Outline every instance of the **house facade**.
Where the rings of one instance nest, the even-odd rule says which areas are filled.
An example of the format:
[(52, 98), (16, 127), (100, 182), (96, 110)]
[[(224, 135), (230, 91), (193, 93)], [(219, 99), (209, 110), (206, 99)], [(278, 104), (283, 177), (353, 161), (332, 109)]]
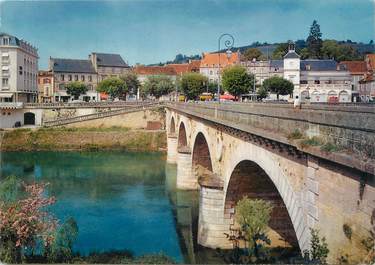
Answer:
[(38, 90), (37, 84), (38, 68), (38, 56), (37, 49), (29, 43), (14, 36), (4, 33), (0, 33), (0, 62), (1, 66), (0, 79), (1, 79), (0, 86), (0, 102), (36, 102)]
[(235, 52), (230, 55), (229, 57), (227, 53), (203, 53), (201, 62), (200, 63), (200, 73), (208, 78), (209, 82), (215, 83), (219, 82), (220, 72), (222, 72), (224, 68), (225, 68), (232, 65), (240, 64), (240, 54), (239, 52)]
[(43, 103), (49, 103), (54, 102), (54, 82), (53, 73), (49, 71), (39, 71), (38, 74), (38, 102)]
[(98, 82), (99, 82), (109, 77), (119, 77), (123, 75), (131, 69), (128, 64), (124, 61), (122, 57), (118, 54), (98, 53), (94, 52), (89, 55), (89, 59), (91, 62), (98, 76)]
[(365, 58), (366, 68), (367, 71), (363, 78), (359, 81), (359, 94), (361, 101), (365, 102), (374, 101), (375, 101), (375, 54), (367, 54)]
[(67, 94), (66, 85), (73, 82), (82, 82), (87, 86), (88, 90), (85, 95), (81, 95), (79, 99), (85, 101), (96, 101), (100, 100), (99, 94), (96, 89), (98, 82), (98, 76), (90, 60), (67, 59), (55, 58), (50, 58), (49, 67), (49, 71), (52, 73), (54, 82), (54, 91), (53, 96), (54, 102), (68, 102), (73, 98)]

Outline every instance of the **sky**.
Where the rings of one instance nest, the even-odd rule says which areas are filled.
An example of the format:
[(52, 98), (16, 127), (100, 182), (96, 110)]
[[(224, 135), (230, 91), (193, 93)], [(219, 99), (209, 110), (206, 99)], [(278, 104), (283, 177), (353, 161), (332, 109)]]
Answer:
[(32, 1), (24, 1), (0, 0), (0, 31), (26, 40), (39, 49), (39, 69), (47, 69), (49, 57), (85, 59), (92, 52), (118, 53), (131, 65), (138, 63), (147, 64), (173, 60), (177, 53), (192, 55), (217, 50), (219, 36), (223, 33), (231, 33), (234, 37), (236, 46), (248, 45), (256, 41), (263, 42), (284, 42), (288, 40), (306, 39), (311, 24), (315, 18), (320, 24), (324, 39), (333, 39), (359, 41), (366, 43), (375, 38), (374, 14), (375, 0), (210, 0), (96, 0), (80, 1), (76, 0)]

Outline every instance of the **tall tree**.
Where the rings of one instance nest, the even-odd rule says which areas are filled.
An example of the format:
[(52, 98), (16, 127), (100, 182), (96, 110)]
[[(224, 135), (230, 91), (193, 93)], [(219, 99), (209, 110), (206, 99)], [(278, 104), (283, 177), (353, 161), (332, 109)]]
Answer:
[(243, 55), (243, 58), (248, 61), (253, 60), (254, 58), (258, 60), (262, 55), (262, 53), (259, 49), (255, 48), (250, 48), (246, 50)]
[(322, 40), (322, 34), (320, 30), (320, 25), (316, 22), (318, 21), (314, 20), (310, 28), (309, 36), (308, 36), (306, 41), (309, 52), (311, 58), (320, 58), (321, 56), (321, 50), (323, 41)]
[(281, 77), (275, 76), (274, 76), (264, 80), (263, 85), (264, 89), (266, 89), (266, 90), (274, 93), (277, 94), (277, 99), (279, 99), (279, 95), (287, 95), (292, 93), (294, 88), (294, 84), (289, 81)]
[(182, 91), (185, 95), (187, 99), (194, 100), (202, 93), (206, 91), (208, 82), (208, 79), (204, 76), (198, 73), (187, 73), (182, 76), (180, 83), (181, 92)]
[(97, 89), (98, 92), (103, 92), (109, 95), (113, 99), (117, 97), (119, 98), (125, 96), (128, 90), (126, 84), (122, 79), (116, 77), (112, 77), (110, 78), (105, 79), (98, 84)]
[(142, 88), (143, 90), (143, 94), (149, 95), (153, 96), (158, 99), (159, 98), (163, 95), (167, 95), (168, 94), (174, 90), (175, 86), (172, 80), (167, 76), (161, 75), (157, 75), (159, 76), (149, 76), (144, 84)]
[(227, 68), (223, 70), (222, 77), (222, 81), (223, 89), (225, 90), (237, 98), (242, 94), (246, 93), (250, 92), (249, 91), (253, 86), (254, 79), (254, 75), (252, 75), (248, 74), (245, 68), (241, 66), (236, 65)]
[(288, 51), (288, 43), (280, 43), (273, 52), (272, 55), (272, 59), (283, 59), (283, 57)]
[(127, 86), (128, 93), (133, 94), (137, 94), (138, 90), (140, 86), (140, 81), (139, 83), (138, 77), (136, 73), (132, 71), (130, 71), (119, 77), (125, 82), (126, 88)]
[(74, 82), (68, 83), (65, 87), (67, 91), (67, 94), (72, 96), (75, 98), (73, 99), (78, 99), (80, 95), (84, 94), (86, 93), (88, 89), (86, 85), (85, 84), (81, 82), (76, 81)]

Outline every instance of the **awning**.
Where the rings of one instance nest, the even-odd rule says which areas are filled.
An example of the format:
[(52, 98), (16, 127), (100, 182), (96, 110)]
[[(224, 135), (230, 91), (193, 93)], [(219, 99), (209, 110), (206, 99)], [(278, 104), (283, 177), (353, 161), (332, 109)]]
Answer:
[(11, 98), (13, 95), (13, 93), (0, 93), (0, 98)]

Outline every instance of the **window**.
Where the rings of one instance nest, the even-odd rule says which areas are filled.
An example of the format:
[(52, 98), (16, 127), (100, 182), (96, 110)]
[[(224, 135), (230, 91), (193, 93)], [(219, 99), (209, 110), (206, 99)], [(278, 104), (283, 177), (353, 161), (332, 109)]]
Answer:
[(19, 66), (19, 75), (22, 75), (23, 73), (23, 67), (21, 66)]
[(307, 84), (308, 83), (307, 80), (302, 80), (301, 79), (300, 84)]
[(3, 45), (9, 45), (9, 38), (3, 38)]
[(83, 75), (81, 75), (81, 81), (84, 82), (85, 82), (85, 76)]
[(51, 81), (47, 78), (46, 78), (44, 79), (43, 80), (43, 84), (49, 84), (50, 82)]
[(320, 84), (320, 80), (316, 80), (315, 79), (314, 84)]
[(78, 81), (78, 75), (75, 75), (75, 81)]
[(68, 75), (68, 80), (71, 81), (72, 81), (72, 75)]
[(60, 78), (61, 76), (61, 81), (64, 81), (64, 75), (62, 73), (61, 75)]
[(88, 77), (88, 81), (91, 82), (92, 82), (92, 76), (90, 74)]
[(65, 88), (64, 84), (59, 84), (59, 88), (60, 90), (64, 90)]
[(8, 78), (3, 78), (2, 81), (2, 85), (4, 86), (8, 86)]
[(2, 66), (2, 74), (5, 75), (9, 74), (9, 67), (7, 66)]
[(210, 74), (211, 75), (213, 75), (213, 71), (211, 69)]

